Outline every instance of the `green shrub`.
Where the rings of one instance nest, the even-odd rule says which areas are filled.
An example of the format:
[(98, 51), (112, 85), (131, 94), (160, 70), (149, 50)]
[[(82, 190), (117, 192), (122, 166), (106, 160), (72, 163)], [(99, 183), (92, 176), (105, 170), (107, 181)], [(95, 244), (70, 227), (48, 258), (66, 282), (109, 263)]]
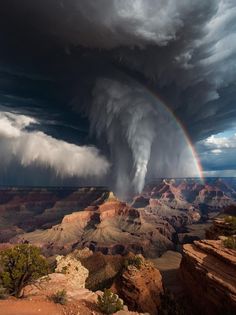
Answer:
[(7, 293), (6, 289), (0, 286), (0, 300), (3, 300), (7, 298)]
[(236, 233), (236, 217), (234, 216), (227, 216), (224, 218), (226, 223), (230, 224), (230, 227), (232, 231), (232, 232), (231, 236), (233, 233)]
[(231, 249), (236, 249), (236, 237), (232, 236), (229, 237), (223, 241), (224, 246)]
[(105, 289), (103, 295), (98, 297), (98, 301), (97, 303), (100, 310), (105, 314), (112, 314), (120, 310), (123, 310), (123, 300), (119, 298), (119, 296), (118, 295), (113, 293), (111, 290), (107, 289)]
[(140, 269), (143, 263), (143, 261), (142, 257), (138, 256), (134, 256), (134, 257), (126, 259), (124, 262), (124, 267), (126, 268), (131, 265), (137, 267), (135, 268)]
[(8, 292), (10, 294), (17, 297), (21, 297), (22, 290), (26, 285), (31, 284), (40, 277), (46, 275), (48, 272), (48, 264), (45, 258), (41, 256), (39, 248), (26, 244), (20, 244), (12, 248), (4, 250), (0, 252), (0, 258), (1, 270), (0, 277), (2, 285)]
[(236, 216), (227, 216), (224, 218), (227, 223), (230, 223), (236, 226)]
[(54, 294), (51, 296), (51, 300), (55, 303), (59, 304), (64, 305), (67, 303), (67, 294), (65, 289), (64, 289), (60, 291), (58, 291)]

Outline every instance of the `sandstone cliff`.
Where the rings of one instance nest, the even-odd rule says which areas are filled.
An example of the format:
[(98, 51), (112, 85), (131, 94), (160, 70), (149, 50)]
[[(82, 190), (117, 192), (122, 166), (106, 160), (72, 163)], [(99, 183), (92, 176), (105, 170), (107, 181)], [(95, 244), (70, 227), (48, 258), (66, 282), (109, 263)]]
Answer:
[(202, 241), (195, 241), (194, 244), (186, 244), (183, 248), (183, 258), (181, 264), (181, 272), (183, 281), (186, 288), (186, 292), (189, 296), (193, 303), (193, 307), (199, 310), (200, 313), (208, 315), (215, 314), (236, 314), (236, 251), (223, 247), (221, 239), (217, 241), (211, 240), (206, 240)]

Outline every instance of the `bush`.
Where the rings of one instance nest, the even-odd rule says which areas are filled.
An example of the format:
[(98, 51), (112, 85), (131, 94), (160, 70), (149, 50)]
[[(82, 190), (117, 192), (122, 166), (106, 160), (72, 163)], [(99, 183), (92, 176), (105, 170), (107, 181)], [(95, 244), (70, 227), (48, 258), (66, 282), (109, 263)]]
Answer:
[(21, 297), (22, 290), (26, 285), (31, 284), (40, 277), (46, 275), (48, 272), (48, 266), (47, 262), (45, 258), (41, 256), (39, 248), (26, 244), (20, 244), (12, 248), (4, 250), (0, 252), (0, 262), (2, 270), (0, 276), (1, 282), (3, 286), (8, 292), (10, 294), (17, 297)]
[(126, 259), (124, 263), (124, 267), (126, 268), (131, 265), (137, 267), (135, 268), (140, 269), (143, 263), (143, 261), (142, 257), (138, 256), (134, 256), (134, 257)]
[(7, 294), (6, 289), (0, 286), (0, 300), (3, 300), (7, 298)]
[(226, 222), (231, 224), (235, 226), (236, 226), (236, 216), (227, 216), (224, 218)]
[(223, 241), (224, 246), (230, 249), (236, 249), (236, 237), (232, 236), (230, 237), (229, 237)]
[(62, 289), (64, 290), (58, 291), (54, 294), (51, 296), (51, 300), (55, 303), (59, 304), (64, 305), (67, 303), (67, 295), (66, 290)]
[(105, 289), (103, 295), (98, 297), (98, 303), (97, 303), (100, 310), (105, 314), (112, 314), (118, 311), (123, 310), (123, 300), (119, 298), (119, 296), (118, 295), (113, 293), (111, 290), (107, 289)]
[(229, 224), (230, 224), (230, 226), (232, 230), (232, 234), (235, 233), (236, 233), (236, 217), (234, 216), (226, 216), (225, 218), (225, 222)]

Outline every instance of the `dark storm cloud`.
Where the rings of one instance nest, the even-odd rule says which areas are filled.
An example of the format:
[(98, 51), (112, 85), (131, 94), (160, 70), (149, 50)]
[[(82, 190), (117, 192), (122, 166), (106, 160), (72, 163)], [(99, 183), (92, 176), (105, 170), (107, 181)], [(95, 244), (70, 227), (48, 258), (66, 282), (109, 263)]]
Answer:
[[(184, 159), (178, 152), (171, 160), (171, 147), (174, 152), (185, 151), (184, 144), (175, 140), (173, 129), (162, 125), (165, 114), (161, 112), (157, 101), (150, 99), (150, 89), (161, 96), (181, 121), (195, 142), (233, 126), (236, 120), (236, 80), (236, 6), (234, 0), (184, 1), (164, 0), (66, 0), (16, 1), (12, 0), (6, 5), (1, 4), (4, 14), (1, 24), (4, 28), (0, 35), (4, 48), (0, 54), (4, 62), (9, 62), (18, 74), (23, 73), (22, 77), (28, 77), (29, 81), (26, 85), (32, 93), (32, 82), (40, 83), (40, 91), (44, 91), (45, 97), (34, 102), (39, 115), (43, 108), (44, 117), (41, 116), (41, 128), (46, 128), (47, 113), (63, 113), (60, 118), (52, 116), (55, 124), (67, 126), (72, 125), (80, 128), (80, 123), (89, 120), (90, 127), (98, 137), (103, 129), (103, 137), (98, 140), (87, 137), (88, 143), (97, 143), (110, 160), (113, 170), (120, 171), (119, 157), (126, 166), (125, 176), (128, 184), (136, 180), (135, 189), (142, 189), (146, 171), (155, 176), (164, 172), (170, 176), (176, 155), (180, 165)], [(9, 80), (4, 89), (15, 90), (18, 98), (22, 92), (18, 80)], [(116, 126), (122, 127), (121, 140), (114, 136)], [(43, 131), (53, 134), (53, 123), (49, 129)], [(35, 93), (32, 97), (34, 101), (38, 98)], [(67, 117), (63, 123), (63, 114)], [(14, 81), (14, 88), (9, 86)], [(128, 115), (133, 112), (137, 115)]]
[[(92, 1), (84, 0), (52, 1), (35, 2), (29, 1), (21, 1), (21, 7), (27, 8), (31, 16), (36, 16), (37, 26), (41, 32), (51, 36), (55, 42), (63, 44), (67, 53), (75, 46), (81, 45), (88, 47), (110, 50), (109, 55), (117, 62), (119, 66), (139, 72), (146, 78), (146, 82), (161, 94), (165, 96), (170, 105), (189, 129), (194, 139), (215, 131), (213, 127), (205, 132), (204, 127), (199, 125), (210, 120), (214, 117), (216, 129), (224, 128), (225, 115), (230, 114), (233, 120), (235, 116), (232, 102), (235, 98), (236, 17), (236, 9), (234, 0), (184, 1), (136, 0), (132, 1), (120, 0), (108, 0)], [(231, 99), (224, 101), (225, 95), (232, 86)]]

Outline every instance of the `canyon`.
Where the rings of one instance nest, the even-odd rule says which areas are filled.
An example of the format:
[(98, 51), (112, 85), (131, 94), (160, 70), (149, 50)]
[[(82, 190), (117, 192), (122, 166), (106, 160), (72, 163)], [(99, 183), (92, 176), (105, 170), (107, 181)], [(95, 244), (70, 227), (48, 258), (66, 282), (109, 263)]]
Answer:
[[(12, 232), (5, 233), (7, 224), (2, 224), (2, 242), (18, 243), (27, 242), (41, 247), (45, 255), (49, 256), (55, 254), (68, 254), (72, 249), (88, 247), (94, 251), (100, 251), (106, 254), (126, 254), (130, 252), (141, 253), (146, 257), (153, 258), (158, 257), (168, 250), (172, 250), (187, 242), (203, 238), (205, 233), (205, 229), (210, 223), (211, 219), (226, 207), (235, 205), (235, 189), (219, 179), (205, 184), (195, 180), (175, 180), (161, 180), (155, 184), (148, 184), (143, 193), (126, 202), (121, 201), (105, 188), (81, 188), (77, 190), (62, 192), (67, 196), (62, 196), (60, 200), (56, 200), (57, 190), (46, 192), (40, 191), (30, 215), (28, 210), (37, 193), (31, 192), (22, 199), (17, 195), (2, 206), (1, 217), (2, 222), (12, 222), (12, 226), (8, 229)], [(47, 204), (50, 198), (54, 198), (54, 206), (47, 208)], [(34, 209), (44, 204), (46, 208), (38, 212)], [(16, 217), (16, 211), (13, 205), (18, 202), (17, 210), (20, 215)], [(39, 204), (38, 199), (44, 200)]]
[[(71, 277), (58, 270), (50, 276), (51, 290), (56, 290), (59, 285), (67, 290), (72, 299), (77, 299), (76, 306), (87, 307), (88, 312), (99, 314), (95, 302), (98, 292), (106, 287), (110, 288), (121, 296), (131, 311), (166, 314), (163, 299), (168, 302), (165, 306), (174, 305), (175, 314), (179, 314), (179, 305), (185, 306), (185, 314), (195, 315), (195, 311), (205, 315), (220, 314), (221, 308), (231, 314), (235, 311), (236, 291), (236, 251), (225, 247), (221, 235), (234, 235), (235, 231), (225, 220), (226, 215), (235, 215), (236, 203), (236, 182), (219, 179), (208, 179), (203, 184), (200, 180), (190, 179), (164, 179), (148, 184), (142, 193), (125, 201), (121, 201), (110, 191), (104, 187), (64, 188), (10, 188), (0, 191), (0, 251), (17, 243), (33, 244), (41, 248), (43, 254), (51, 261), (57, 257), (57, 263), (61, 260), (61, 264), (74, 266), (81, 272), (76, 281), (73, 273)], [(127, 258), (135, 256), (140, 254), (144, 262), (141, 269), (131, 266), (123, 270)], [(37, 299), (44, 303), (49, 303), (45, 296), (40, 297), (41, 292), (36, 292)], [(169, 293), (174, 295), (175, 299), (169, 298)], [(50, 290), (47, 284), (44, 291)]]

